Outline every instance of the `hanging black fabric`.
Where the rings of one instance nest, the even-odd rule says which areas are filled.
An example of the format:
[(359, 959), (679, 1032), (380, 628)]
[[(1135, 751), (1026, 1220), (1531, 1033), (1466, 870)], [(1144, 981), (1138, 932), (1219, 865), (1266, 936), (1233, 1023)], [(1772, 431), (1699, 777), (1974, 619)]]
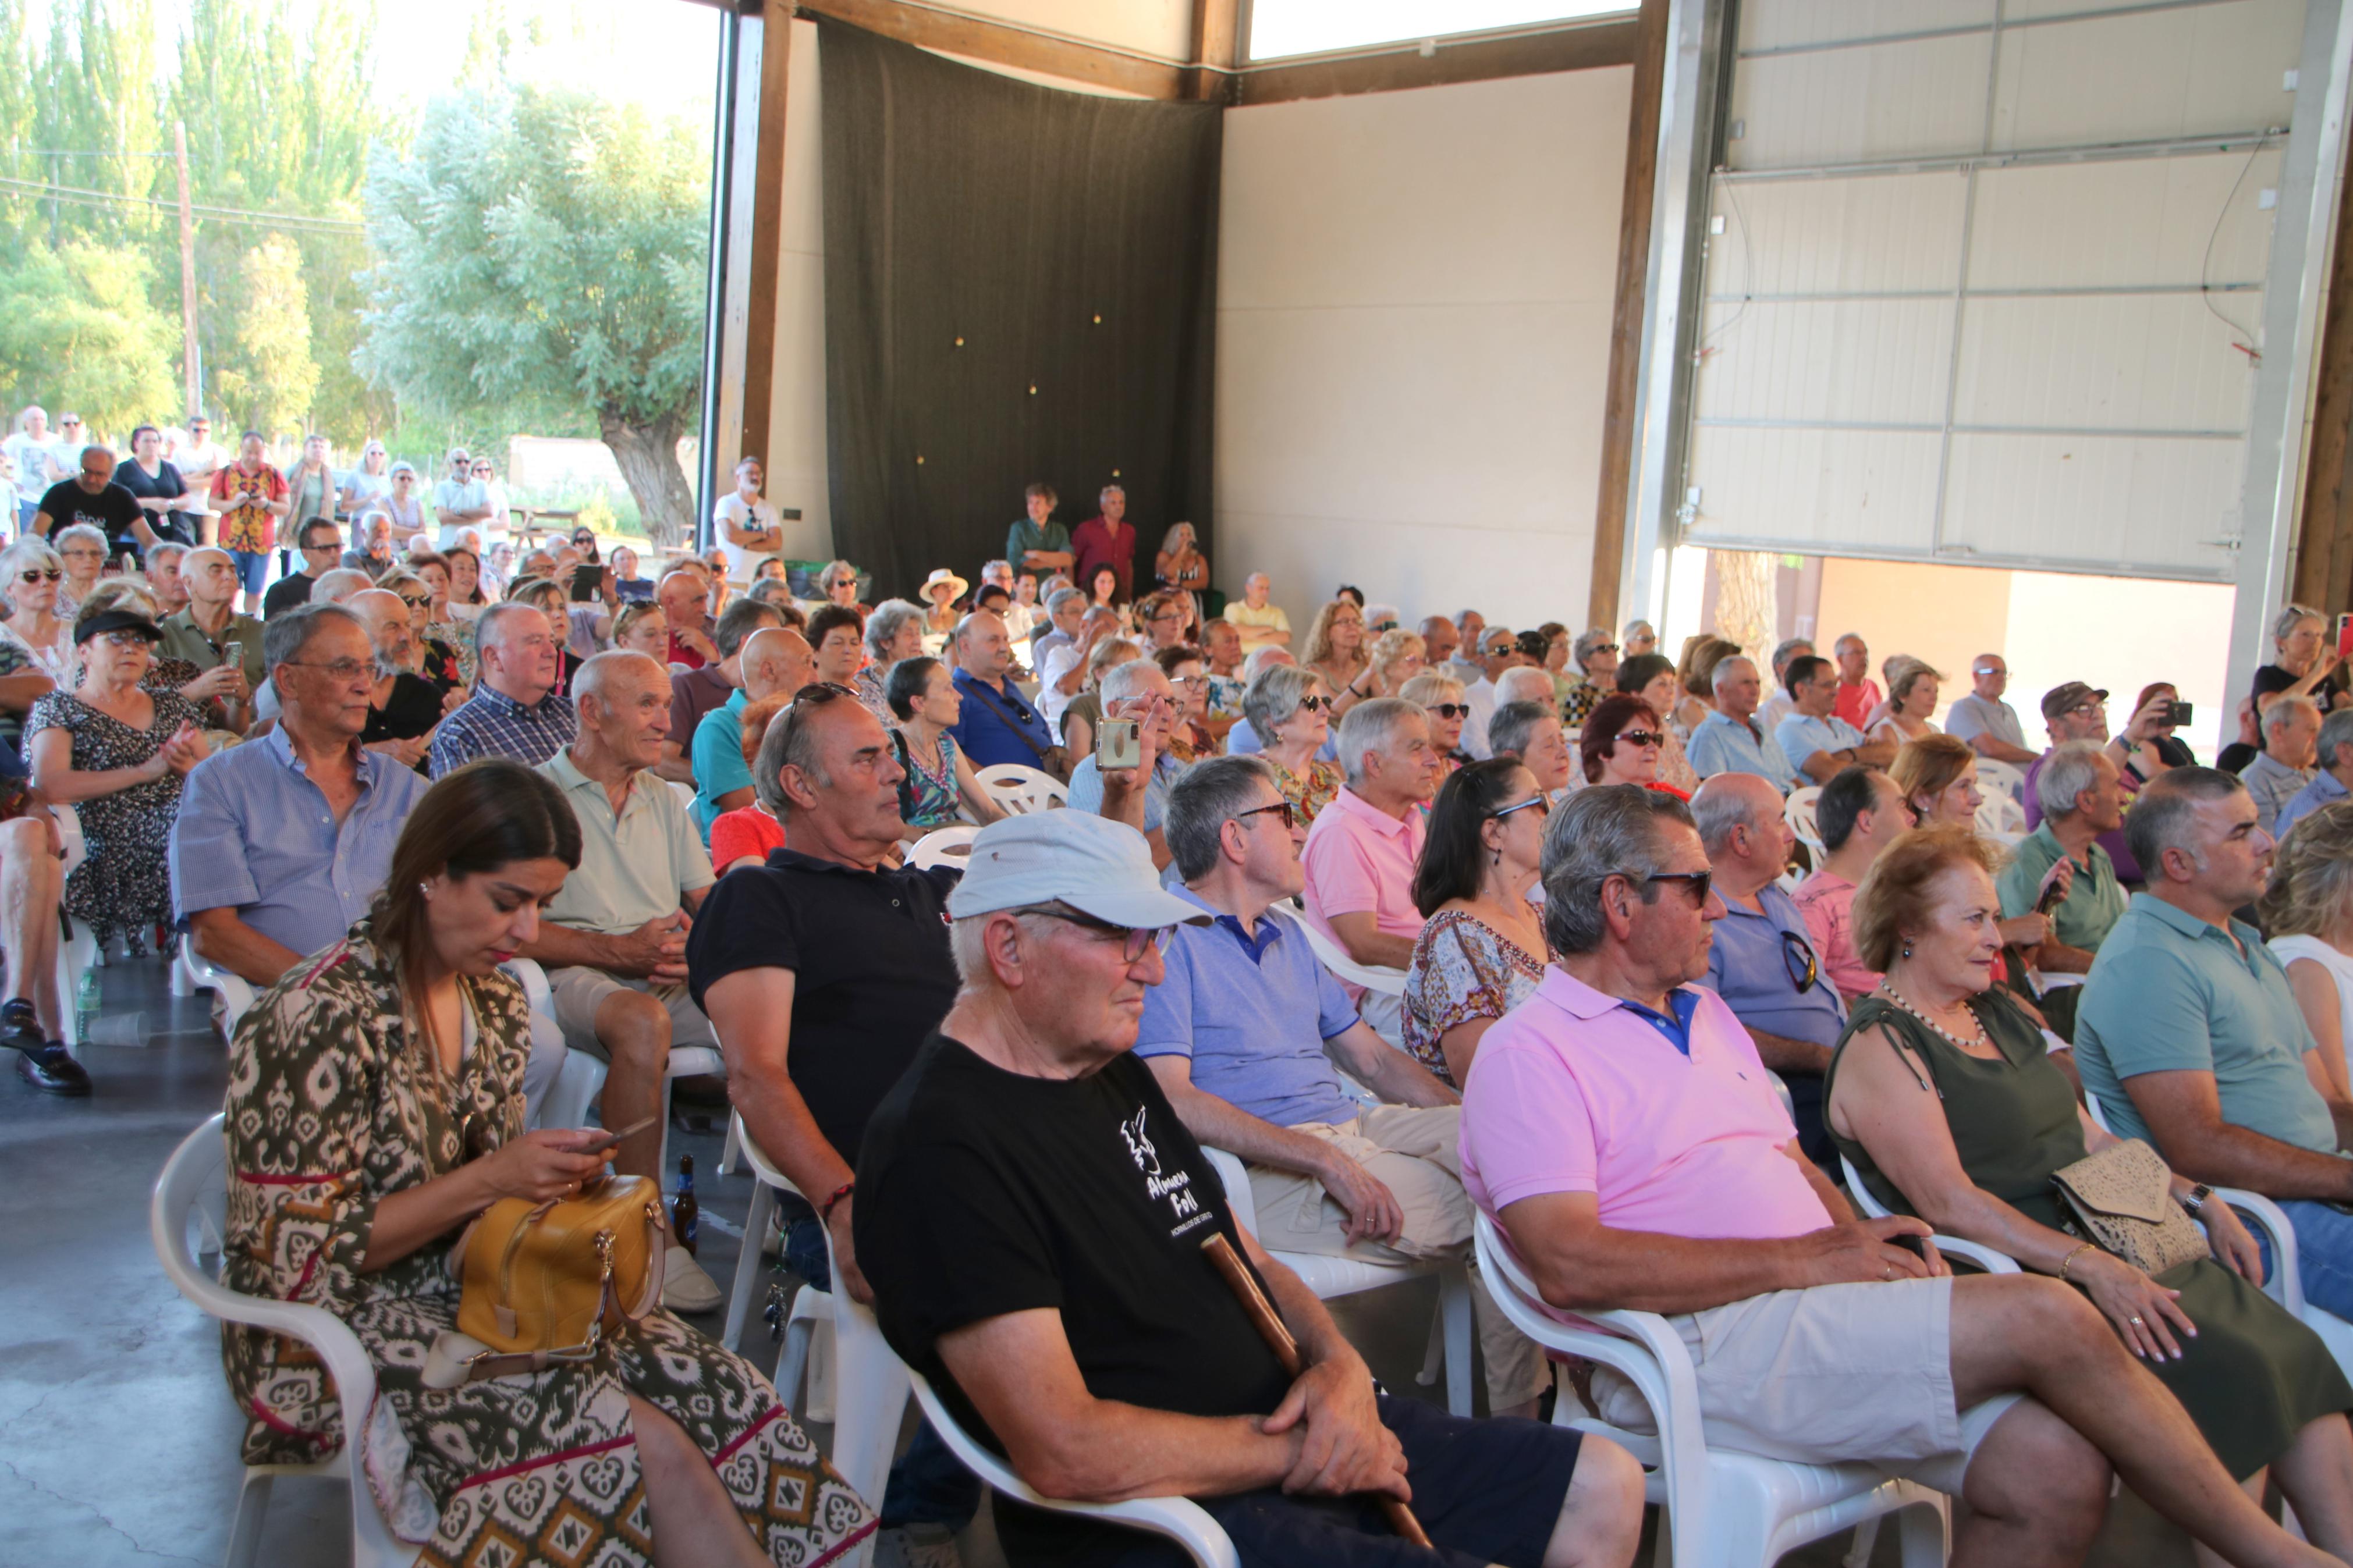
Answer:
[(829, 468), (835, 552), (874, 573), (880, 592), (907, 596), (938, 565), (976, 577), (979, 563), (1001, 555), (1027, 483), (1042, 479), (1063, 495), (1056, 518), (1070, 528), (1093, 514), (1103, 484), (1124, 486), (1144, 580), (1166, 525), (1189, 520), (1210, 548), (1212, 388), (1220, 110), (1212, 106), (1117, 100), (1038, 87), (821, 19), (820, 42)]

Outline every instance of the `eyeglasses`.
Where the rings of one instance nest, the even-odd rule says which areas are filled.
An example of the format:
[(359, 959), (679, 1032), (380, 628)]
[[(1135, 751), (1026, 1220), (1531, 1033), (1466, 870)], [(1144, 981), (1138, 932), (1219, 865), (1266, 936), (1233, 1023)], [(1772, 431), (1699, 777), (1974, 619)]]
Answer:
[(152, 640), (143, 633), (133, 629), (122, 628), (98, 634), (98, 640), (117, 650), (125, 651), (134, 648), (148, 650)]
[(1693, 894), (1693, 901), (1695, 907), (1704, 907), (1710, 894), (1713, 876), (1712, 870), (1700, 870), (1692, 872), (1651, 874), (1644, 880), (1650, 883), (1671, 882), (1683, 882)]
[(1123, 962), (1131, 965), (1140, 961), (1147, 949), (1165, 953), (1173, 937), (1174, 928), (1130, 928), (1102, 921), (1082, 913), (1049, 906), (1033, 906), (1015, 910), (1017, 914), (1043, 917), (1064, 922), (1100, 935), (1121, 937)]
[(1615, 653), (1620, 651), (1620, 644), (1612, 642), (1596, 646), (1588, 651), (1587, 657), (1603, 653)]
[(1819, 980), (1819, 961), (1813, 947), (1807, 940), (1794, 931), (1783, 931), (1781, 934), (1783, 957), (1786, 970), (1796, 991), (1801, 994), (1810, 990)]
[(411, 608), (429, 606), (431, 601), (429, 595), (414, 595), (403, 594), (398, 595), (406, 605)]
[(338, 553), (339, 544), (337, 541), (330, 540), (323, 542), (307, 542), (300, 545), (301, 550), (305, 553), (318, 553), (328, 554)]
[(86, 546), (76, 546), (63, 549), (58, 552), (61, 557), (68, 559), (94, 560), (103, 560), (104, 551)]
[(1300, 707), (1303, 710), (1314, 711), (1326, 711), (1334, 709), (1336, 700), (1333, 697), (1303, 696), (1300, 700)]
[(1449, 702), (1428, 705), (1426, 711), (1434, 716), (1443, 720), (1465, 719), (1469, 716), (1471, 710), (1468, 704)]
[(350, 682), (364, 673), (373, 676), (375, 668), (369, 663), (346, 658), (325, 662), (288, 659), (280, 662), (301, 668), (322, 669), (326, 671), (332, 679), (341, 682)]
[(814, 706), (842, 697), (856, 698), (857, 694), (853, 689), (839, 683), (820, 681), (809, 683), (801, 688), (793, 700), (796, 706), (805, 703)]
[(1527, 799), (1499, 809), (1489, 814), (1489, 820), (1501, 820), (1516, 813), (1533, 806), (1537, 810), (1540, 816), (1548, 817), (1550, 806), (1547, 797), (1540, 793), (1531, 796)]
[(54, 583), (59, 582), (64, 574), (60, 569), (26, 569), (19, 574), (19, 580), (23, 583), (29, 584), (44, 581)]
[(1660, 746), (1663, 744), (1664, 736), (1661, 733), (1637, 729), (1620, 731), (1615, 739), (1639, 747), (1647, 746)]
[(1233, 821), (1240, 822), (1256, 816), (1267, 813), (1280, 813), (1284, 826), (1288, 829), (1297, 826), (1297, 810), (1288, 799), (1234, 814)]

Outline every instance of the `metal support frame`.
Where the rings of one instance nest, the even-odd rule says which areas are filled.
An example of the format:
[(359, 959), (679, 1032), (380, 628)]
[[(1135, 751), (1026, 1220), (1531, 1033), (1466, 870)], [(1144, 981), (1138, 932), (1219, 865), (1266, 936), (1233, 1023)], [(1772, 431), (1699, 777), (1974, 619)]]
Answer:
[(1704, 247), (1695, 243), (1717, 149), (1730, 57), (1726, 46), (1728, 0), (1671, 0), (1667, 64), (1662, 81), (1651, 234), (1637, 404), (1639, 421), (1625, 525), (1630, 544), (1621, 566), (1620, 617), (1658, 616), (1666, 593), (1660, 550), (1674, 542), (1699, 321)]
[[(2353, 74), (2353, 6), (2345, 0), (2309, 0), (2298, 71), (2297, 107), (2288, 135), (2269, 262), (2261, 359), (2252, 398), (2226, 691), (2251, 691), (2254, 669), (2268, 659), (2270, 622), (2286, 598), (2292, 574), (2317, 342), (2321, 328), (2320, 297), (2330, 270), (2329, 250), (2346, 151), (2348, 74)], [(2217, 714), (2221, 740), (2236, 739), (2235, 713)]]
[(720, 436), (729, 247), (732, 237), (732, 202), (737, 134), (736, 112), (740, 34), (744, 22), (736, 12), (720, 12), (712, 181), (713, 192), (709, 245), (703, 385), (701, 404), (694, 530), (696, 553), (709, 550), (712, 509), (723, 490), (719, 466), (723, 460)]

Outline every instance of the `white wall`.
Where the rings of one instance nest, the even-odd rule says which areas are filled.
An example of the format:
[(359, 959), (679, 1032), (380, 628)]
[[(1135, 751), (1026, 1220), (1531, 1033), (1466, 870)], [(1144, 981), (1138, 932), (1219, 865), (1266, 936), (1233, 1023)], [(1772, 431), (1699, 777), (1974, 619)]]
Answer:
[(1512, 626), (1582, 619), (1589, 581), (1631, 72), (1620, 68), (1233, 110), (1226, 117), (1219, 258), (1214, 581), (1232, 595), (1250, 571), (1267, 570), (1297, 629), (1342, 580), (1414, 618), (1471, 605)]

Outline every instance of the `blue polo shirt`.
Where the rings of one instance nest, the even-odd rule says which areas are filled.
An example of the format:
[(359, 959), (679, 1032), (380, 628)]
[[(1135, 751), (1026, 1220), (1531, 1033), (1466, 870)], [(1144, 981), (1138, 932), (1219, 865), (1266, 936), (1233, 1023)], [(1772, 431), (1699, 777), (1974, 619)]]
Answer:
[(2154, 1140), (2124, 1089), (2125, 1080), (2150, 1071), (2194, 1070), (2214, 1075), (2223, 1121), (2298, 1147), (2332, 1153), (2337, 1145), (2332, 1114), (2306, 1075), (2303, 1056), (2316, 1047), (2280, 962), (2253, 927), (2233, 921), (2228, 932), (2143, 891), (2136, 894), (2097, 952), (2078, 1006), (2074, 1054), (2086, 1092), (2097, 1095), (2110, 1126), (2119, 1137)]
[(976, 769), (1006, 763), (1039, 767), (1041, 755), (1056, 744), (1042, 715), (1008, 681), (1001, 694), (960, 668), (952, 677), (963, 700), (958, 722), (948, 731)]
[(720, 814), (718, 797), (736, 790), (754, 787), (753, 774), (742, 756), (742, 715), (748, 704), (747, 693), (740, 688), (732, 691), (726, 702), (702, 715), (691, 740), (690, 759), (697, 791), (691, 807), (691, 816), (707, 847), (713, 822)]
[(1746, 723), (1737, 722), (1719, 711), (1712, 711), (1693, 731), (1687, 746), (1687, 760), (1703, 779), (1731, 771), (1761, 775), (1785, 793), (1790, 788), (1796, 773), (1778, 741), (1756, 726), (1753, 720)]
[(1791, 711), (1774, 727), (1771, 734), (1785, 761), (1801, 772), (1811, 756), (1820, 752), (1835, 752), (1860, 747), (1866, 740), (1861, 731), (1837, 716), (1815, 717)]
[(2281, 807), (2273, 824), (2272, 831), (2274, 838), (2284, 839), (2296, 822), (2306, 816), (2348, 796), (2348, 790), (2331, 772), (2323, 767), (2307, 784)]
[(1135, 1053), (1138, 1057), (1178, 1056), (1191, 1058), (1194, 1086), (1278, 1127), (1348, 1121), (1357, 1112), (1323, 1045), (1359, 1020), (1339, 984), (1317, 961), (1303, 931), (1286, 917), (1267, 912), (1246, 936), (1238, 919), (1215, 910), (1188, 889), (1179, 884), (1169, 890), (1216, 917), (1211, 924), (1178, 926), (1166, 953), (1165, 981), (1146, 992)]
[[(1753, 911), (1728, 897), (1724, 901), (1727, 914), (1715, 925), (1704, 984), (1718, 994), (1746, 1026), (1829, 1048), (1835, 1047), (1847, 1023), (1846, 1008), (1820, 958), (1800, 910), (1778, 886), (1767, 884), (1757, 896), (1762, 912)], [(1815, 957), (1816, 983), (1800, 993), (1789, 969), (1793, 962), (1804, 970), (1792, 939)]]

